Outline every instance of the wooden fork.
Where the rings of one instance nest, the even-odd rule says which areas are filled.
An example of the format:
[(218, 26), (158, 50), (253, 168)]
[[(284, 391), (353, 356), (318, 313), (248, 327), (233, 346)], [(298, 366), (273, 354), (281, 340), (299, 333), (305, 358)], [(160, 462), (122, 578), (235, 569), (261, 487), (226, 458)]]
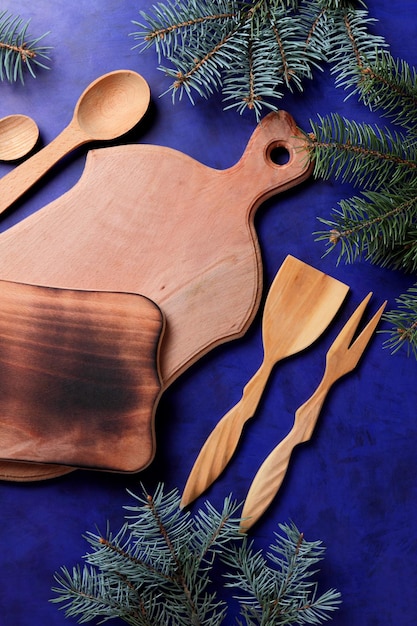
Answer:
[(284, 479), (289, 463), (292, 451), (296, 445), (308, 441), (312, 434), (325, 398), (330, 388), (336, 380), (354, 369), (366, 348), (386, 306), (385, 301), (352, 344), (350, 344), (367, 304), (372, 296), (372, 291), (365, 298), (354, 312), (338, 335), (327, 353), (325, 372), (319, 385), (311, 397), (296, 411), (294, 426), (285, 438), (272, 451), (260, 467), (249, 489), (242, 513), (241, 531), (245, 532), (258, 520), (268, 507), (277, 493)]

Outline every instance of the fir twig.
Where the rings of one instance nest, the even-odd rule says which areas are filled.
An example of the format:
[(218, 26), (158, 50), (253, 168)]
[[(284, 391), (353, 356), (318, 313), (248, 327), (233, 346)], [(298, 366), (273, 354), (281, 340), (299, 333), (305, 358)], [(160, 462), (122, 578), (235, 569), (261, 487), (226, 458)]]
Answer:
[(308, 148), (314, 161), (314, 175), (318, 178), (327, 179), (331, 177), (370, 189), (382, 189), (388, 185), (396, 186), (414, 181), (417, 170), (417, 141), (410, 142), (405, 135), (388, 129), (348, 120), (336, 113), (325, 117), (319, 117), (319, 124), (311, 119), (312, 134), (307, 136)]
[(277, 535), (266, 558), (255, 552), (239, 529), (239, 519), (235, 518), (237, 506), (227, 497), (219, 513), (209, 503), (193, 517), (180, 509), (180, 496), (176, 490), (164, 495), (161, 484), (152, 497), (144, 491), (142, 497), (134, 496), (137, 504), (126, 507), (129, 513), (119, 533), (88, 533), (87, 539), (92, 549), (85, 557), (87, 565), (73, 567), (72, 572), (64, 566), (55, 576), (57, 586), (52, 589), (58, 596), (51, 601), (61, 603), (67, 617), (76, 617), (80, 623), (99, 617), (104, 621), (117, 617), (133, 626), (220, 626), (226, 618), (227, 608), (210, 589), (210, 576), (216, 557), (226, 568), (226, 586), (240, 589), (241, 614), (247, 625), (278, 626), (291, 623), (320, 624), (339, 606), (340, 594), (332, 589), (318, 597), (315, 584), (311, 580), (315, 566), (323, 558), (324, 550), (320, 542), (307, 542), (294, 525), (281, 527), (282, 537)]
[[(339, 206), (328, 219), (319, 218), (328, 230), (315, 233), (318, 239), (327, 241), (327, 253), (337, 248), (339, 261), (343, 259), (350, 263), (361, 257), (380, 266), (403, 270), (415, 274), (417, 270), (417, 117), (416, 113), (417, 95), (416, 82), (417, 72), (404, 61), (395, 60), (377, 39), (373, 41), (375, 48), (371, 49), (351, 18), (346, 21), (346, 32), (351, 40), (351, 61), (336, 60), (337, 82), (349, 88), (372, 110), (378, 110), (393, 123), (400, 126), (400, 131), (348, 120), (336, 114), (311, 122), (312, 133), (306, 137), (310, 155), (315, 161), (315, 176), (324, 179), (331, 177), (352, 183), (361, 188), (362, 195), (340, 201)], [(384, 344), (395, 352), (403, 346), (417, 357), (417, 291), (412, 288), (397, 300), (397, 309), (384, 313), (384, 320), (391, 322), (390, 337)]]
[(35, 38), (28, 36), (28, 29), (30, 21), (24, 22), (20, 17), (11, 15), (6, 11), (0, 11), (0, 81), (4, 81), (15, 82), (19, 80), (24, 84), (24, 74), (26, 70), (35, 78), (35, 68), (49, 69), (44, 61), (49, 60), (49, 51), (52, 47), (40, 45), (40, 42), (50, 33), (46, 33), (39, 37)]
[(405, 129), (415, 134), (417, 130), (417, 73), (415, 68), (411, 68), (404, 60), (394, 59), (388, 51), (378, 50), (373, 64), (363, 68), (360, 87), (360, 98), (366, 105), (375, 110), (380, 110), (396, 124), (400, 124)]
[(356, 86), (358, 76), (375, 57), (375, 49), (385, 45), (382, 38), (372, 34), (370, 29), (374, 21), (368, 15), (366, 8), (358, 9), (357, 3), (347, 0), (255, 0), (251, 2), (243, 0), (194, 0), (190, 2), (167, 0), (167, 2), (153, 7), (153, 13), (141, 12), (142, 21), (132, 21), (138, 30), (130, 34), (141, 43), (135, 46), (142, 50), (154, 45), (160, 65), (163, 57), (171, 64), (159, 66), (173, 81), (168, 91), (172, 91), (173, 99), (185, 92), (193, 102), (192, 92), (196, 90), (200, 96), (206, 97), (217, 91), (222, 91), (225, 101), (225, 108), (235, 108), (240, 114), (246, 109), (253, 109), (258, 120), (264, 108), (277, 109), (277, 102), (283, 95), (282, 88), (302, 90), (306, 79), (312, 79), (314, 70), (321, 69), (325, 63), (332, 62), (337, 84), (347, 87)]
[(385, 318), (387, 321), (393, 324), (394, 328), (383, 332), (389, 333), (390, 337), (385, 343), (385, 347), (389, 348), (393, 354), (401, 348), (405, 347), (408, 354), (412, 353), (417, 360), (417, 282), (407, 292), (403, 294), (396, 300), (397, 306), (395, 310), (386, 313)]
[(311, 581), (313, 569), (323, 557), (324, 549), (321, 542), (308, 542), (294, 524), (289, 525), (280, 525), (281, 535), (276, 534), (274, 543), (270, 547), (265, 559), (262, 552), (253, 550), (253, 542), (249, 544), (246, 539), (242, 546), (236, 547), (225, 556), (224, 560), (230, 569), (226, 576), (228, 580), (227, 586), (240, 590), (236, 597), (242, 605), (242, 612), (248, 624), (317, 624), (327, 619), (330, 613), (336, 609), (340, 601), (338, 592), (332, 589), (318, 597), (316, 584)]
[(339, 210), (335, 210), (331, 219), (320, 218), (321, 222), (327, 226), (327, 230), (316, 232), (317, 240), (326, 240), (330, 250), (338, 245), (339, 259), (344, 258), (349, 264), (362, 257), (378, 265), (413, 272), (417, 270), (416, 246), (411, 245), (415, 232), (415, 224), (417, 216), (417, 189), (410, 187), (399, 194), (391, 194), (387, 192), (364, 192), (362, 196), (340, 201)]
[(383, 37), (372, 34), (372, 26), (376, 21), (369, 17), (367, 9), (360, 10), (349, 7), (341, 8), (333, 13), (333, 20), (330, 35), (330, 42), (332, 73), (336, 76), (335, 85), (350, 90), (350, 95), (357, 92), (360, 87), (363, 71), (375, 61), (378, 51), (387, 45)]
[(136, 46), (143, 50), (153, 44), (156, 48), (159, 64), (164, 57), (171, 65), (160, 65), (160, 69), (173, 79), (170, 89), (174, 100), (185, 92), (193, 102), (193, 90), (203, 97), (207, 97), (216, 91), (223, 91), (226, 108), (235, 107), (241, 114), (246, 108), (253, 109), (258, 119), (264, 107), (276, 109), (274, 101), (282, 96), (281, 85), (289, 89), (302, 89), (304, 80), (312, 77), (313, 69), (319, 68), (326, 57), (327, 44), (325, 15), (330, 9), (324, 8), (319, 0), (313, 0), (308, 11), (300, 9), (300, 2), (285, 0), (259, 0), (255, 2), (245, 2), (241, 0), (194, 0), (190, 3), (175, 3), (170, 0), (153, 8), (153, 14), (141, 13), (142, 21), (132, 21), (139, 29), (131, 34), (141, 42)]

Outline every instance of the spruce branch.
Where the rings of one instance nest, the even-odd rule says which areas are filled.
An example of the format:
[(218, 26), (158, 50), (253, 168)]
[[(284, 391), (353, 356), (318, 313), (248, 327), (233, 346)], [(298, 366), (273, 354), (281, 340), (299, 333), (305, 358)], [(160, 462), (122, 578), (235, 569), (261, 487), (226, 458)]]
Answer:
[(280, 525), (281, 535), (276, 534), (274, 543), (270, 545), (266, 557), (259, 551), (255, 551), (246, 538), (242, 546), (236, 547), (224, 557), (230, 569), (226, 575), (228, 582), (226, 586), (240, 590), (236, 597), (241, 603), (247, 623), (265, 624), (314, 624), (326, 620), (329, 614), (336, 609), (339, 602), (339, 595), (333, 588), (318, 597), (316, 584), (311, 581), (311, 577), (315, 573), (313, 569), (324, 556), (324, 548), (320, 542), (308, 542), (294, 524), (289, 525)]
[(285, 624), (319, 624), (328, 619), (331, 612), (337, 609), (340, 602), (340, 594), (332, 589), (318, 596), (315, 582), (311, 580), (318, 562), (323, 559), (324, 549), (321, 542), (307, 542), (294, 525), (282, 525), (267, 555), (254, 551), (253, 545), (239, 530), (240, 519), (236, 518), (237, 506), (230, 497), (225, 499), (222, 511), (218, 511), (209, 503), (193, 517), (180, 509), (180, 494), (175, 490), (166, 494), (160, 484), (152, 497), (144, 491), (140, 496), (132, 495), (136, 504), (125, 507), (128, 513), (120, 530), (114, 534), (107, 528), (105, 533), (88, 533), (86, 537), (91, 549), (85, 556), (85, 566), (76, 565), (71, 571), (65, 567), (55, 574), (56, 587), (52, 589), (57, 595), (51, 602), (60, 603), (67, 617), (75, 617), (81, 624), (100, 617), (103, 622), (116, 617), (133, 626), (220, 626), (227, 617), (227, 607), (210, 589), (210, 577), (215, 560), (225, 568), (226, 587), (240, 589), (241, 614), (247, 625), (279, 626)]
[(227, 68), (230, 56), (237, 53), (240, 47), (245, 44), (245, 33), (238, 33), (237, 29), (232, 29), (225, 33), (223, 37), (209, 48), (198, 45), (193, 49), (183, 48), (177, 52), (176, 65), (175, 69), (167, 67), (163, 68), (166, 74), (174, 79), (170, 90), (174, 101), (177, 96), (180, 100), (185, 92), (193, 102), (192, 92), (196, 91), (201, 97), (208, 98), (221, 84), (222, 73)]
[(324, 117), (318, 116), (319, 122), (311, 120), (312, 134), (306, 136), (308, 149), (314, 161), (314, 175), (318, 178), (327, 179), (331, 177), (369, 189), (383, 188), (388, 185), (397, 186), (415, 181), (417, 169), (417, 141), (410, 142), (404, 134), (389, 129), (349, 120), (337, 114), (331, 114)]
[(405, 346), (408, 353), (412, 353), (417, 360), (417, 282), (396, 300), (397, 308), (386, 313), (385, 319), (394, 325), (394, 330), (382, 332), (388, 332), (390, 336), (385, 343), (388, 348), (394, 353)]
[[(314, 70), (321, 69), (328, 56), (328, 27), (332, 25), (332, 19), (327, 17), (339, 6), (339, 2), (331, 1), (324, 3), (320, 0), (260, 0), (249, 2), (238, 0), (194, 0), (190, 3), (177, 3), (169, 1), (154, 8), (152, 14), (141, 13), (142, 21), (132, 21), (140, 29), (130, 34), (140, 42), (134, 47), (142, 50), (155, 46), (160, 67), (173, 81), (168, 90), (172, 92), (173, 100), (181, 97), (185, 91), (193, 102), (193, 91), (206, 98), (216, 91), (222, 91), (225, 101), (225, 108), (234, 107), (240, 114), (246, 109), (253, 109), (258, 120), (264, 108), (277, 109), (276, 100), (282, 97), (281, 87), (291, 90), (302, 90), (304, 81), (312, 78)], [(168, 65), (161, 65), (162, 58), (168, 61)]]
[(383, 49), (387, 45), (383, 37), (373, 34), (372, 30), (375, 20), (370, 17), (367, 9), (360, 10), (352, 7), (343, 7), (333, 12), (332, 27), (330, 32), (331, 70), (332, 74), (336, 76), (335, 81), (336, 86), (349, 90), (351, 95), (359, 90), (363, 73), (375, 60), (379, 50)]
[[(315, 176), (324, 179), (331, 177), (352, 183), (360, 188), (361, 195), (349, 199), (341, 200), (329, 219), (318, 218), (328, 229), (315, 233), (318, 240), (326, 240), (327, 252), (338, 249), (338, 259), (351, 263), (362, 257), (377, 265), (416, 274), (417, 268), (417, 159), (416, 70), (403, 61), (393, 59), (387, 50), (377, 50), (373, 64), (362, 66), (357, 74), (357, 91), (359, 99), (372, 110), (380, 110), (382, 114), (400, 127), (400, 131), (350, 121), (335, 114), (311, 123), (313, 132), (305, 137), (311, 157), (315, 159)], [(389, 338), (384, 345), (396, 353), (402, 346), (417, 358), (417, 293), (415, 286), (397, 299), (397, 308), (384, 314), (384, 320), (390, 322)]]
[(339, 209), (334, 211), (331, 219), (319, 218), (321, 222), (327, 226), (327, 230), (316, 232), (317, 240), (325, 240), (329, 247), (328, 252), (338, 245), (339, 260), (343, 258), (350, 264), (362, 257), (377, 265), (394, 269), (401, 269), (408, 272), (415, 272), (417, 268), (417, 261), (415, 255), (415, 246), (410, 247), (415, 231), (415, 224), (417, 217), (417, 190), (414, 186), (403, 190), (401, 194), (391, 194), (387, 192), (363, 192), (362, 196), (357, 196), (339, 202)]
[[(375, 49), (386, 45), (383, 38), (372, 34), (373, 19), (369, 17), (364, 3), (347, 0), (196, 0), (191, 2), (167, 0), (165, 4), (154, 5), (152, 13), (141, 12), (141, 21), (131, 21), (139, 29), (130, 34), (140, 42), (134, 46), (142, 51), (152, 46), (156, 48), (159, 66), (173, 81), (167, 91), (172, 91), (173, 101), (186, 93), (193, 103), (193, 91), (206, 98), (216, 91), (222, 91), (226, 108), (235, 108), (239, 113), (252, 108), (258, 120), (265, 108), (276, 110), (285, 90), (303, 90), (305, 81), (314, 77), (314, 71), (323, 69), (324, 64), (331, 63), (337, 84), (356, 88), (358, 76), (375, 58)], [(163, 57), (169, 64), (161, 65)]]
[(359, 93), (360, 99), (373, 110), (380, 110), (396, 124), (400, 125), (414, 135), (417, 131), (417, 120), (415, 111), (417, 107), (417, 73), (415, 68), (411, 68), (409, 64), (400, 59), (394, 59), (387, 50), (378, 50), (373, 64), (363, 68)]
[(46, 33), (39, 37), (35, 38), (28, 36), (28, 29), (31, 21), (24, 22), (20, 17), (11, 15), (6, 11), (0, 11), (0, 81), (8, 81), (12, 83), (19, 80), (24, 84), (24, 75), (26, 70), (35, 78), (35, 68), (49, 69), (44, 61), (49, 60), (49, 51), (52, 47), (40, 45), (41, 41), (50, 33)]

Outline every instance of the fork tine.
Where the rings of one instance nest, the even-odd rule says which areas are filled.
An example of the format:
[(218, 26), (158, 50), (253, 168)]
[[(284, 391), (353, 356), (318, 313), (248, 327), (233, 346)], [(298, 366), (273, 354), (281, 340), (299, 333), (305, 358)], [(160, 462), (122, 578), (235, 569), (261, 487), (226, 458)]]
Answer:
[(354, 341), (350, 343), (362, 317), (365, 309), (372, 295), (371, 291), (357, 307), (336, 338), (328, 352), (327, 359), (330, 359), (336, 352), (343, 351), (347, 354), (344, 360), (345, 366), (344, 372), (346, 373), (355, 368), (369, 341), (381, 317), (387, 303), (386, 300), (381, 306)]
[(356, 365), (360, 357), (364, 351), (370, 339), (378, 324), (387, 303), (387, 301), (385, 301), (370, 320), (353, 343), (349, 348), (349, 352), (351, 352), (353, 356), (357, 356), (355, 366)]
[(373, 294), (370, 292), (361, 302), (345, 324), (333, 343), (329, 351), (330, 352), (341, 349), (348, 350), (352, 339), (362, 317), (365, 309), (369, 301)]

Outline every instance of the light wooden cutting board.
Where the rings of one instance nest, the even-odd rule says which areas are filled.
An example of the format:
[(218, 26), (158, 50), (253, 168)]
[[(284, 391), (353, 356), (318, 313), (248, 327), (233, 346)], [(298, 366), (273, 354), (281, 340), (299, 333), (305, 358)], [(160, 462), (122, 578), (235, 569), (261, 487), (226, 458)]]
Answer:
[[(200, 357), (219, 343), (244, 335), (258, 308), (262, 290), (261, 256), (254, 226), (255, 211), (264, 200), (305, 180), (311, 172), (304, 136), (288, 113), (282, 111), (267, 115), (256, 128), (241, 159), (229, 169), (219, 170), (208, 167), (180, 152), (164, 147), (149, 145), (133, 145), (105, 148), (89, 152), (84, 172), (76, 185), (67, 193), (0, 236), (0, 278), (61, 288), (131, 292), (146, 296), (160, 307), (166, 319), (166, 327), (160, 350), (160, 366), (163, 389)], [(288, 163), (278, 164), (273, 156), (280, 148), (288, 152)]]

